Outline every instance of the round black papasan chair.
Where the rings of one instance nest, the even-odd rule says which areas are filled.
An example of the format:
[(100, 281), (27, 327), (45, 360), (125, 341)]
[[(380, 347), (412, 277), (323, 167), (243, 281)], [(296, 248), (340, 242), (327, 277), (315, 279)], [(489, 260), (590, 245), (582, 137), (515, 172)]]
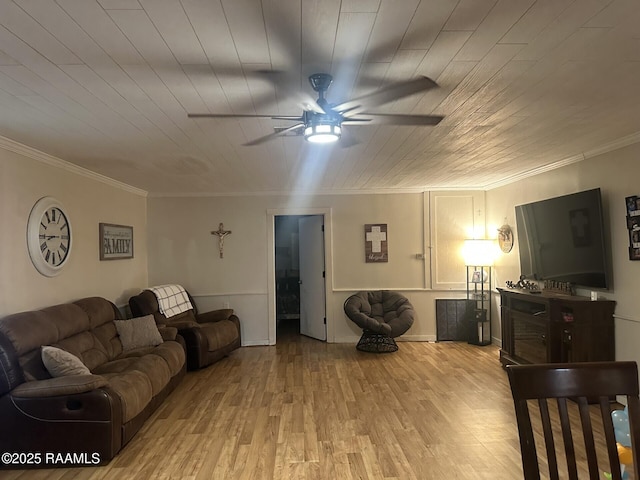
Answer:
[(415, 310), (407, 298), (399, 293), (386, 290), (378, 291), (361, 291), (347, 298), (344, 304), (344, 312), (350, 320), (363, 329), (363, 334), (355, 348), (361, 351), (380, 353), (397, 351), (398, 347), (394, 338), (404, 334), (412, 325), (416, 316)]

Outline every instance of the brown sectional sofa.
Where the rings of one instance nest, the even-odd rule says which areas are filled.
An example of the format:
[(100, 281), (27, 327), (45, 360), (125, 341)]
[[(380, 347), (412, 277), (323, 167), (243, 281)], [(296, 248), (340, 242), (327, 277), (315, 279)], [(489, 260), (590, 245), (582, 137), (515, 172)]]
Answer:
[[(87, 453), (86, 464), (107, 463), (125, 446), (171, 391), (175, 388), (186, 372), (186, 361), (184, 341), (173, 328), (158, 329), (162, 337), (159, 345), (142, 347), (125, 351), (115, 322), (122, 317), (114, 304), (100, 297), (92, 297), (35, 311), (13, 314), (0, 320), (0, 452), (19, 453), (40, 452), (40, 460), (31, 464), (9, 465), (0, 463), (0, 467), (45, 467), (73, 465), (50, 464), (48, 460), (63, 459), (70, 454)], [(41, 347), (46, 345), (57, 347), (78, 357), (90, 369), (90, 374), (52, 377), (42, 361)], [(56, 457), (44, 457), (45, 453), (63, 455)]]
[(143, 290), (141, 293), (129, 299), (129, 305), (133, 316), (153, 315), (158, 325), (164, 325), (177, 328), (180, 335), (184, 338), (187, 348), (187, 365), (189, 370), (196, 370), (207, 366), (219, 360), (241, 346), (241, 331), (239, 318), (234, 314), (232, 309), (223, 309), (200, 313), (196, 309), (195, 303), (192, 297), (186, 292), (193, 308), (189, 310), (168, 318), (160, 312), (158, 301), (154, 293), (149, 290)]

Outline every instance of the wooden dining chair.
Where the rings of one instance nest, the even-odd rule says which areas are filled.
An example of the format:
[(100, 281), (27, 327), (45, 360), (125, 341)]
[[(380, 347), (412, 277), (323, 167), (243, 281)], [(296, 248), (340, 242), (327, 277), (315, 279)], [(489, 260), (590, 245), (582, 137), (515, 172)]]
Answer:
[[(632, 449), (634, 479), (639, 480), (640, 452), (640, 408), (638, 370), (635, 362), (594, 362), (551, 364), (512, 365), (506, 367), (513, 397), (519, 435), (523, 469), (525, 480), (540, 480), (540, 471), (528, 401), (537, 401), (550, 479), (555, 480), (562, 478), (578, 480), (577, 452), (573, 440), (570, 412), (576, 408), (568, 402), (576, 403), (580, 421), (573, 420), (574, 431), (582, 431), (586, 459), (591, 480), (602, 479), (598, 466), (591, 414), (599, 412), (601, 418), (609, 465), (608, 470), (614, 480), (622, 480), (612, 416), (611, 399), (617, 396), (626, 396)], [(566, 461), (566, 474), (559, 471), (549, 404), (557, 403), (558, 416)], [(600, 407), (590, 407), (588, 403), (597, 403)], [(536, 413), (533, 407), (531, 413)]]

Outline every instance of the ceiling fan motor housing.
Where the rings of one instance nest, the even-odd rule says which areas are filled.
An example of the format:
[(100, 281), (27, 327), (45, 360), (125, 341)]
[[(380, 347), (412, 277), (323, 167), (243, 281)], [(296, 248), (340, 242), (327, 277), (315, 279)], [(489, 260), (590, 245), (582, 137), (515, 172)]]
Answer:
[(321, 113), (310, 111), (305, 111), (303, 116), (304, 126), (304, 135), (307, 140), (316, 143), (328, 143), (340, 139), (342, 127), (341, 128), (342, 117), (339, 113), (328, 108), (326, 113)]
[(322, 95), (323, 92), (327, 91), (330, 86), (332, 82), (333, 78), (330, 74), (322, 73), (316, 73), (309, 76), (309, 81), (311, 85), (314, 90)]

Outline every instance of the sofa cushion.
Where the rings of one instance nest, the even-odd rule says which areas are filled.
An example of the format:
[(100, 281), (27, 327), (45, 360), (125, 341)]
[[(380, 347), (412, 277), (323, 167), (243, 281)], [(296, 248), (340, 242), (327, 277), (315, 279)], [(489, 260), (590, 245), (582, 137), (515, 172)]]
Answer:
[(186, 360), (184, 348), (177, 342), (166, 342), (154, 348), (152, 354), (162, 357), (166, 363), (173, 378), (183, 367)]
[(97, 366), (109, 360), (109, 356), (104, 347), (92, 331), (85, 331), (63, 339), (51, 345), (59, 348), (76, 356), (91, 370)]
[(127, 320), (118, 320), (114, 321), (117, 330), (125, 352), (131, 350), (142, 347), (146, 347), (159, 345), (164, 342), (156, 325), (153, 315), (147, 315), (143, 317), (139, 317)]
[(152, 393), (154, 396), (161, 392), (171, 379), (171, 373), (167, 364), (162, 357), (155, 355), (148, 354), (139, 358), (134, 367), (136, 370), (141, 371), (148, 377), (152, 387)]
[(50, 346), (43, 346), (41, 349), (41, 353), (43, 364), (52, 377), (59, 377), (73, 375), (89, 375), (91, 374), (90, 370), (86, 367), (78, 357), (64, 350)]
[(146, 374), (138, 370), (127, 370), (125, 371), (109, 373), (109, 372), (100, 373), (101, 376), (107, 379), (109, 386), (119, 397), (122, 409), (123, 423), (130, 421), (144, 409), (148, 405), (152, 398), (152, 393), (153, 389), (150, 380)]
[[(172, 377), (182, 370), (183, 365), (186, 360), (186, 355), (182, 346), (177, 342), (164, 342), (163, 344), (153, 347), (138, 348), (124, 353), (121, 359), (109, 363), (105, 366), (98, 369), (97, 371), (105, 371), (106, 368), (109, 371), (116, 371), (117, 368), (124, 369), (124, 365), (128, 368), (137, 368), (135, 363), (132, 362), (132, 359), (138, 358), (150, 355), (154, 355), (163, 360), (166, 364)], [(120, 361), (125, 359), (129, 359), (124, 362)]]

